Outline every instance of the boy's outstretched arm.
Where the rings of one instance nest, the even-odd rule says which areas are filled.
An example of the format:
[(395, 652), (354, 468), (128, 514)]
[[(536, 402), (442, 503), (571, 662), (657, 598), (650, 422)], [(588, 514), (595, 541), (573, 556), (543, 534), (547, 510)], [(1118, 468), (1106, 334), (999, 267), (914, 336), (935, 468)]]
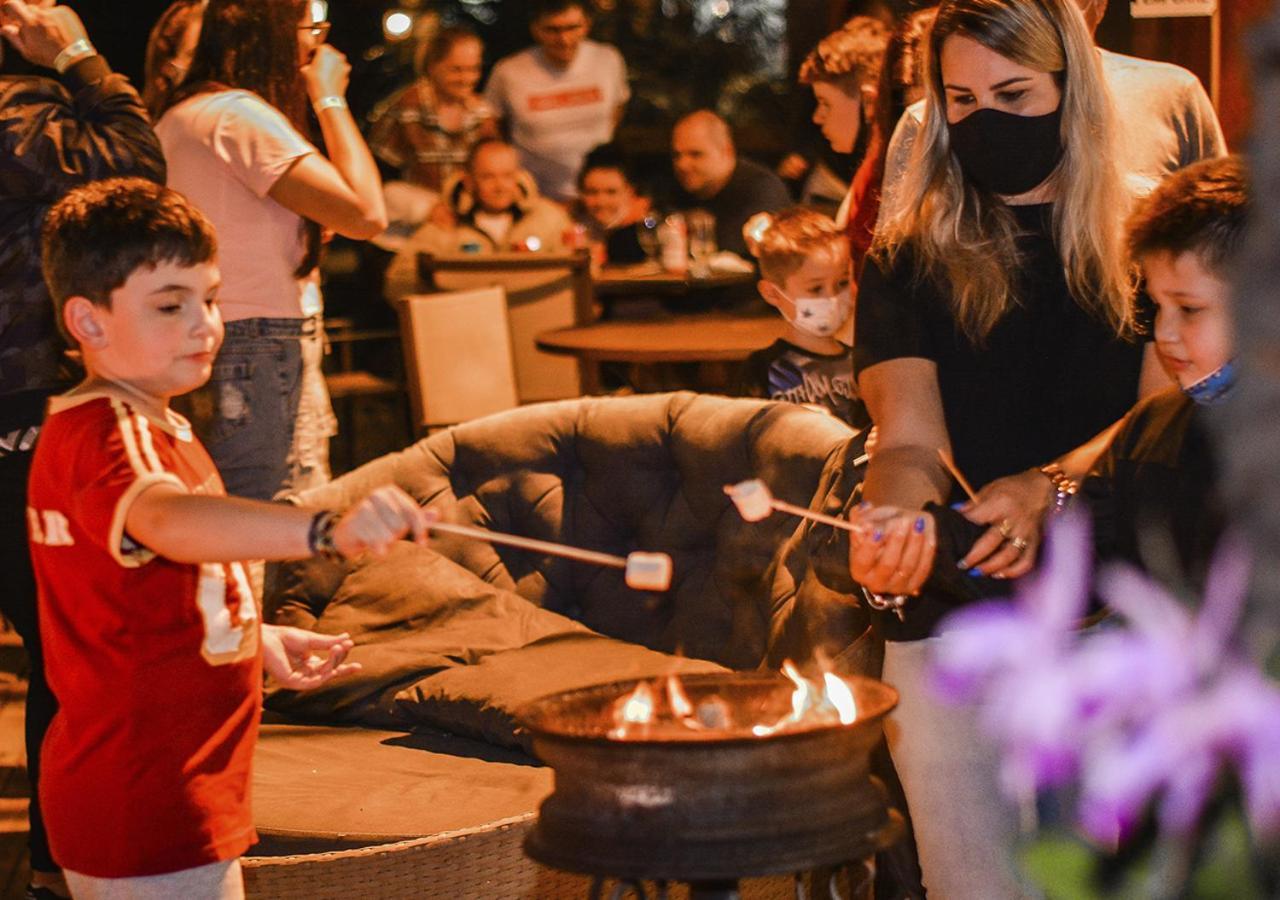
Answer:
[[(305, 558), (312, 555), (309, 538), (316, 511), (287, 505), (231, 497), (188, 494), (174, 484), (161, 482), (147, 488), (130, 504), (124, 527), (130, 538), (158, 555), (181, 563), (234, 562), (249, 559), (279, 560)], [(400, 488), (390, 485), (377, 488), (342, 514), (332, 531), (333, 545), (342, 556), (352, 558), (368, 553), (384, 555), (397, 540), (409, 534), (418, 542), (426, 540), (428, 514)]]
[(357, 662), (344, 662), (345, 657), (354, 645), (348, 634), (327, 635), (292, 627), (263, 624), (261, 634), (264, 666), (269, 674), (277, 680), (281, 687), (292, 690), (309, 690), (320, 686), (335, 678), (354, 673), (362, 668)]

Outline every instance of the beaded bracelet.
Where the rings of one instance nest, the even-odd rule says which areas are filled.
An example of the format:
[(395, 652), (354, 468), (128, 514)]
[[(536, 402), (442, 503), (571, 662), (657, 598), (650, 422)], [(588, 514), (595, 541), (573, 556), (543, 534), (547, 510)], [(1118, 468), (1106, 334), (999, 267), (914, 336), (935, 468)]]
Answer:
[(1064, 510), (1071, 497), (1076, 494), (1080, 486), (1078, 482), (1071, 478), (1055, 463), (1050, 463), (1039, 467), (1039, 471), (1052, 483), (1055, 494), (1051, 515), (1058, 515)]
[(909, 595), (898, 594), (887, 597), (869, 590), (864, 586), (859, 586), (869, 607), (879, 611), (891, 611), (898, 617), (899, 621), (905, 621), (905, 613), (904, 608)]
[(311, 522), (308, 530), (307, 541), (308, 549), (312, 556), (318, 556), (330, 561), (341, 561), (343, 557), (336, 547), (334, 540), (334, 531), (339, 519), (338, 514), (331, 510), (323, 510), (316, 513)]

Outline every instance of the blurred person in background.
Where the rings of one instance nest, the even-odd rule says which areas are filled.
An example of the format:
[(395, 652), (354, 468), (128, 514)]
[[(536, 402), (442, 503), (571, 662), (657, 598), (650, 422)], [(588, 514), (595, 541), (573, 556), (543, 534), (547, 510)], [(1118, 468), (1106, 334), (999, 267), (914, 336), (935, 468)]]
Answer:
[(631, 161), (616, 143), (597, 146), (585, 158), (579, 178), (579, 198), (576, 207), (576, 221), (586, 228), (588, 242), (604, 246), (604, 263), (616, 265), (642, 263), (646, 258), (636, 231), (636, 225), (649, 210), (649, 203), (638, 191)]
[[(328, 440), (336, 426), (320, 367), (323, 351), (322, 303), (317, 269), (323, 228), (362, 241), (386, 230), (384, 202), (377, 166), (344, 100), (350, 68), (344, 56), (324, 42), (329, 24), (312, 19), (312, 4), (303, 0), (209, 0), (191, 69), (156, 126), (169, 166), (169, 186), (185, 194), (215, 225), (220, 244), (221, 306), (227, 332), (209, 383), (188, 397), (192, 421), (223, 476), (229, 494), (267, 500), (284, 488), (300, 489), (328, 480)], [(321, 126), (324, 154), (308, 138), (308, 99)]]
[(470, 148), (480, 139), (499, 136), (494, 109), (475, 91), (480, 79), (484, 47), (480, 37), (466, 27), (443, 27), (422, 43), (415, 57), (416, 80), (379, 104), (370, 115), (369, 146), (379, 161), (389, 167), (385, 174), (439, 194), (447, 179), (463, 168)]
[(882, 66), (889, 39), (889, 32), (879, 20), (864, 16), (856, 16), (822, 40), (803, 62), (799, 71), (799, 81), (812, 87), (817, 103), (813, 121), (822, 128), (823, 135), (836, 153), (851, 153), (858, 167), (836, 218), (837, 224), (845, 229), (850, 243), (850, 261), (855, 277), (870, 246), (879, 207), (880, 187), (883, 176), (885, 142), (883, 117), (879, 115), (878, 99)]
[(387, 272), (385, 296), (392, 300), (418, 289), (418, 253), (442, 256), (512, 252), (563, 252), (565, 236), (573, 224), (562, 206), (539, 195), (533, 180), (519, 166), (518, 154), (510, 144), (493, 137), (479, 142), (473, 147), (465, 171), (445, 186), (444, 196), (428, 220), (399, 249)]
[(577, 193), (577, 177), (588, 150), (611, 140), (630, 94), (625, 63), (617, 48), (588, 39), (591, 21), (585, 0), (532, 0), (529, 5), (530, 31), (537, 45), (500, 60), (494, 67), (485, 88), (485, 97), (497, 112), (513, 145), (519, 150), (521, 164), (534, 177), (542, 194), (560, 202), (572, 201)]
[(190, 67), (200, 32), (200, 23), (204, 12), (205, 0), (176, 0), (162, 14), (150, 32), (146, 49), (143, 91), (143, 99), (153, 120), (158, 118), (173, 92), (183, 81)]
[[(39, 799), (41, 746), (57, 705), (47, 683), (37, 616), (36, 588), (27, 541), (27, 481), (47, 399), (71, 386), (78, 376), (67, 364), (65, 349), (41, 268), (40, 229), (49, 207), (70, 189), (94, 180), (116, 176), (140, 176), (162, 183), (166, 165), (141, 99), (124, 76), (113, 73), (91, 43), (78, 16), (69, 7), (9, 0), (0, 7), (0, 111), (0, 321), (0, 611), (19, 634), (30, 659), (25, 706), (24, 734), (30, 801), (28, 809), (31, 881), (24, 895), (31, 900), (52, 900), (70, 895), (59, 867), (50, 852)], [(26, 63), (48, 70), (48, 75), (8, 74)]]
[(673, 129), (671, 141), (672, 162), (676, 185), (663, 208), (680, 211), (703, 209), (715, 216), (717, 247), (747, 259), (750, 255), (742, 232), (746, 222), (757, 213), (778, 211), (791, 205), (789, 193), (779, 177), (763, 165), (739, 156), (728, 123), (711, 110), (697, 110), (680, 119)]

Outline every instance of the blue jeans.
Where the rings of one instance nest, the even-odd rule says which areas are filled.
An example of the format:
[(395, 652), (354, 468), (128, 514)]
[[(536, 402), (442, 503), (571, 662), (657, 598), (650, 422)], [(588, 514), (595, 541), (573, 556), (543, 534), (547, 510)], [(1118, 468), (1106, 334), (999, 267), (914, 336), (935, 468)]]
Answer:
[(229, 495), (268, 500), (283, 489), (297, 490), (328, 480), (327, 437), (334, 432), (320, 368), (323, 334), (319, 315), (308, 318), (251, 318), (226, 323), (226, 335), (208, 383), (190, 395), (183, 405), (222, 476)]

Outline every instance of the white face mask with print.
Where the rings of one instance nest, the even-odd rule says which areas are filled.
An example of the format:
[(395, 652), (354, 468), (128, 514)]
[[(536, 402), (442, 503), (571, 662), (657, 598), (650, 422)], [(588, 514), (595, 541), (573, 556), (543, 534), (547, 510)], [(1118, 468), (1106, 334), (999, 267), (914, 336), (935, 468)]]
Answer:
[(793, 302), (795, 314), (790, 323), (797, 329), (812, 336), (824, 338), (834, 336), (845, 323), (849, 317), (852, 305), (850, 289), (846, 288), (834, 296), (828, 297), (797, 297)]

